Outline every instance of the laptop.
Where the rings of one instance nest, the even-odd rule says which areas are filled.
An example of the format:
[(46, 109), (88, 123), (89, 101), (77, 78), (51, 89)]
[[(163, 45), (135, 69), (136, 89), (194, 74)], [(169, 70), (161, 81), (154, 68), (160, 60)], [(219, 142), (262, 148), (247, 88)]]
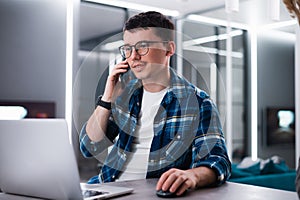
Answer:
[(73, 148), (70, 142), (66, 120), (64, 119), (24, 119), (20, 120), (0, 120), (0, 188), (4, 193), (51, 199), (103, 199), (126, 194), (132, 193), (134, 189), (116, 186), (111, 186), (104, 184), (88, 184), (80, 183), (80, 178)]

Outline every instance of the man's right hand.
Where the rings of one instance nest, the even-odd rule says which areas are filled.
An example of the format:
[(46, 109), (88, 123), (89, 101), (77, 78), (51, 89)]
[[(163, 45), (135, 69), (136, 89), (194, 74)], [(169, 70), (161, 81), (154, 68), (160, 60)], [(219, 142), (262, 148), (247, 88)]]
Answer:
[(110, 102), (114, 101), (113, 96), (117, 96), (116, 94), (120, 93), (118, 92), (119, 88), (116, 88), (116, 84), (120, 81), (119, 80), (120, 75), (128, 71), (128, 64), (127, 60), (123, 60), (125, 61), (122, 61), (115, 66), (110, 73), (107, 79), (105, 90), (103, 95), (102, 98), (103, 101)]

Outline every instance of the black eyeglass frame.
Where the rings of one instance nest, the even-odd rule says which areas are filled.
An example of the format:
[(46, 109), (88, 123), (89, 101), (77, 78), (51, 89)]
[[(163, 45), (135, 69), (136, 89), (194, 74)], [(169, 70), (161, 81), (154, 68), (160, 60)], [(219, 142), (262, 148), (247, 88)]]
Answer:
[[(150, 44), (159, 43), (167, 43), (171, 41), (148, 41), (144, 40), (146, 41), (140, 41), (133, 45), (130, 45), (126, 44), (119, 47), (119, 51), (122, 57), (126, 59), (130, 57), (132, 55), (133, 49), (134, 47), (134, 49), (137, 53), (138, 55), (142, 56), (146, 55), (149, 51), (149, 48)], [(145, 43), (147, 50), (148, 51), (144, 51), (146, 52), (141, 54), (139, 51), (139, 48), (137, 46), (143, 43), (144, 43)], [(130, 53), (126, 58), (126, 55), (124, 51), (124, 50), (121, 49), (125, 47), (130, 47)]]

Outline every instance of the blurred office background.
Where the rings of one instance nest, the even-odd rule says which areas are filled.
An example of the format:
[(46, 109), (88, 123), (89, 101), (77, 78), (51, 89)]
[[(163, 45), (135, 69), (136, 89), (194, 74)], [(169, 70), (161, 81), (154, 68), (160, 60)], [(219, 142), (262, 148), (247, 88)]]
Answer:
[(110, 69), (120, 57), (117, 47), (122, 43), (122, 30), (124, 22), (131, 16), (141, 11), (150, 10), (158, 10), (169, 16), (176, 24), (176, 34), (177, 51), (171, 62), (173, 67), (186, 78), (209, 93), (218, 106), (231, 159), (237, 163), (246, 157), (266, 159), (274, 155), (282, 157), (290, 168), (294, 169), (297, 165), (296, 136), (296, 110), (295, 101), (297, 84), (295, 66), (300, 64), (295, 57), (297, 48), (296, 38), (300, 36), (296, 20), (292, 19), (281, 1), (242, 0), (238, 1), (228, 1), (220, 0), (208, 1), (186, 0), (141, 1), (133, 0), (126, 1), (32, 0), (0, 0), (0, 59), (0, 106), (22, 106), (27, 110), (29, 118), (66, 118), (69, 123), (70, 134), (78, 160), (80, 172), (83, 179), (87, 178), (98, 173), (99, 161), (95, 159), (88, 160), (83, 158), (78, 150), (78, 134), (95, 107), (95, 99), (103, 90), (105, 79)]

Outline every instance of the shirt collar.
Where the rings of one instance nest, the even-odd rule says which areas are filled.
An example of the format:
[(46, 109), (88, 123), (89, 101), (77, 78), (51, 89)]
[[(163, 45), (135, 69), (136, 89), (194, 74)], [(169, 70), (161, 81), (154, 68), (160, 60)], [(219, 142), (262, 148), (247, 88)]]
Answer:
[(190, 85), (188, 81), (184, 78), (178, 75), (173, 68), (169, 67), (170, 73), (170, 78), (171, 78), (169, 91), (167, 91), (177, 98), (186, 98), (188, 95), (188, 87), (186, 86)]

